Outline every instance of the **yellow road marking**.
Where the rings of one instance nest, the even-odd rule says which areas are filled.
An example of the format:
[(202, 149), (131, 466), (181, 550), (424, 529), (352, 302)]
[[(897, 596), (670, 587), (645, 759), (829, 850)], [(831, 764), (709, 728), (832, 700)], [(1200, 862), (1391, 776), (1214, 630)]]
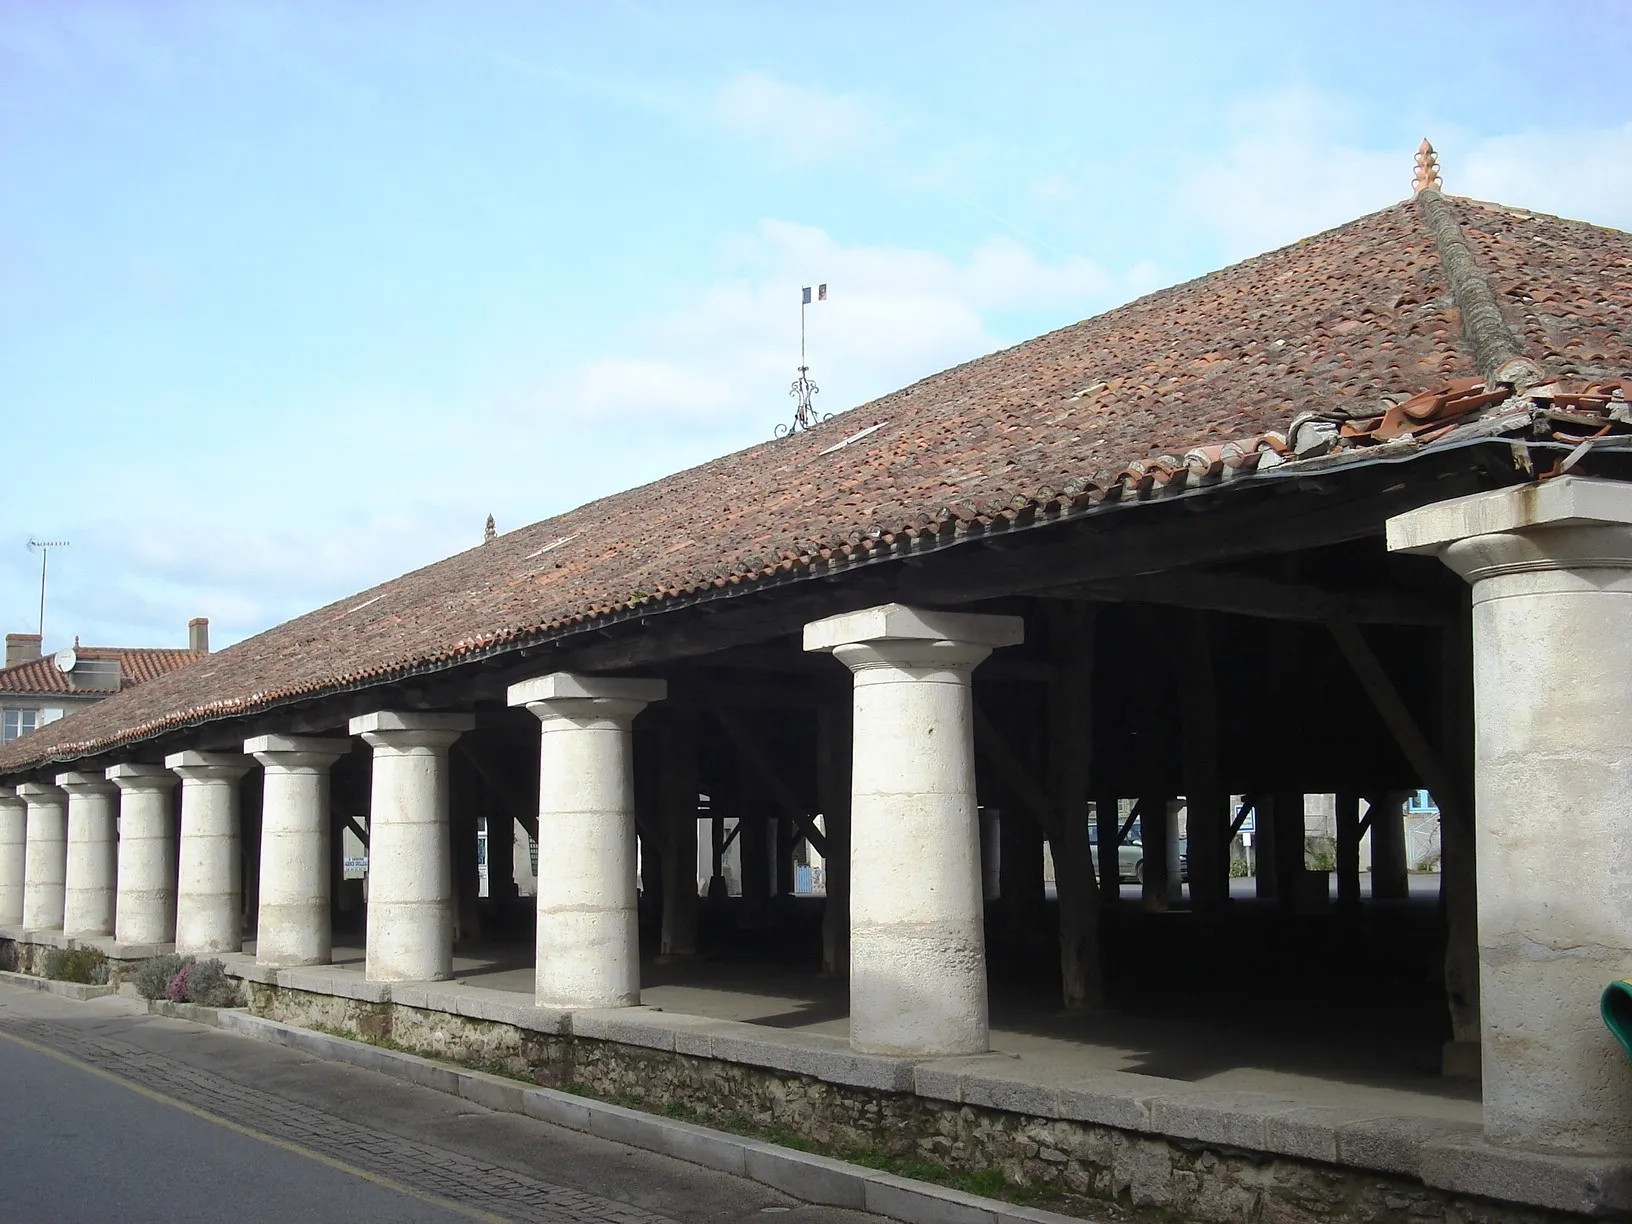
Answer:
[(330, 1168), (483, 1224), (513, 1224), (507, 1218), (431, 1194), (292, 1142), (259, 1131), (227, 1119), (134, 1082), (56, 1050), (0, 1029), (0, 1037), (44, 1056), (51, 1058), (143, 1096), (244, 1136), (316, 1162)]

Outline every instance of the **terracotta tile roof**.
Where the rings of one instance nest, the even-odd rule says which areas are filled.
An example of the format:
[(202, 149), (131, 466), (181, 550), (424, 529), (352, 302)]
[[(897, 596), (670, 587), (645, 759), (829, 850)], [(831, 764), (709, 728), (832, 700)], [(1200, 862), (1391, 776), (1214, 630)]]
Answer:
[[(524, 528), (284, 624), (0, 749), (0, 772), (95, 752), (182, 724), (262, 709), (292, 697), (364, 685), (503, 650), (712, 591), (831, 571), (881, 554), (920, 551), (984, 527), (1088, 512), (1101, 501), (1196, 487), (1286, 461), (1285, 431), (1300, 412), (1370, 419), (1425, 389), (1443, 387), (1443, 406), (1467, 403), (1475, 370), (1435, 245), (1416, 205), (1408, 202), (923, 380), (793, 437), (765, 443)], [(1512, 332), (1589, 372), (1632, 372), (1631, 235), (1452, 198), (1450, 204), (1489, 274), (1525, 293), (1501, 297)], [(1344, 445), (1373, 445), (1369, 434)]]
[[(121, 691), (169, 673), (202, 656), (185, 649), (81, 647), (75, 653), (83, 660), (118, 660), (121, 665)], [(73, 688), (68, 675), (58, 669), (51, 655), (0, 670), (0, 694), (25, 695), (80, 694), (110, 693), (111, 689)]]

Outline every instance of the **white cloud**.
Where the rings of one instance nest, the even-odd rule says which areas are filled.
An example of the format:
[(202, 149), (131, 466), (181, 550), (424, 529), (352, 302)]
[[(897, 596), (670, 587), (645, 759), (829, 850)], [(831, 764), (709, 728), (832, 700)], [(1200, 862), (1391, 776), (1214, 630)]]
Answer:
[(816, 161), (877, 147), (889, 138), (890, 128), (874, 109), (852, 94), (831, 94), (786, 83), (762, 73), (753, 72), (736, 75), (719, 87), (714, 100), (714, 114), (730, 130), (768, 142), (781, 154), (795, 161)]
[(1632, 228), (1632, 122), (1620, 127), (1527, 132), (1496, 136), (1474, 142), (1464, 151), (1452, 144), (1441, 153), (1447, 176), (1446, 189), (1455, 193), (1623, 228)]
[(1122, 278), (1079, 256), (1049, 264), (1006, 236), (985, 241), (961, 263), (930, 251), (874, 246), (846, 246), (819, 228), (772, 220), (730, 244), (729, 257), (739, 274), (698, 294), (687, 309), (649, 324), (640, 352), (596, 358), (533, 397), (534, 413), (587, 421), (620, 420), (664, 430), (687, 424), (728, 430), (748, 439), (763, 435), (792, 410), (785, 393), (798, 365), (799, 286), (826, 281), (831, 285), (830, 299), (809, 308), (809, 358), (823, 411), (837, 412), (1020, 337), (1000, 335), (986, 317), (998, 311), (1049, 312), (1063, 322), (1085, 316), (1141, 289), (1148, 272)]
[(1370, 151), (1342, 142), (1354, 118), (1340, 100), (1306, 90), (1290, 90), (1263, 97), (1235, 109), (1231, 122), (1232, 137), (1223, 153), (1196, 161), (1177, 189), (1181, 210), (1220, 234), (1227, 260), (1234, 260), (1286, 244), (1386, 206), (1408, 195), (1412, 162), (1395, 151)]
[[(1230, 124), (1231, 137), (1222, 153), (1194, 161), (1176, 189), (1180, 211), (1217, 233), (1231, 261), (1281, 246), (1405, 199), (1410, 193), (1417, 134), (1392, 147), (1376, 148), (1356, 138), (1359, 108), (1340, 97), (1300, 88), (1267, 95), (1234, 110)], [(1624, 227), (1632, 225), (1632, 125), (1595, 129), (1540, 130), (1481, 137), (1470, 136), (1453, 125), (1429, 122), (1428, 134), (1440, 156), (1446, 192)]]
[[(488, 511), (503, 532), (766, 438), (793, 413), (787, 390), (798, 363), (800, 285), (828, 282), (831, 297), (809, 309), (809, 353), (820, 412), (837, 412), (1042, 329), (1090, 314), (1147, 287), (1148, 267), (1117, 275), (1080, 256), (1047, 261), (1007, 236), (989, 239), (958, 259), (920, 249), (846, 244), (819, 228), (772, 219), (723, 246), (718, 280), (695, 289), (678, 310), (646, 320), (618, 350), (589, 354), (541, 384), (449, 400), (401, 387), (356, 388), (307, 409), (314, 426), (265, 431), (253, 451), (208, 441), (118, 469), (97, 499), (43, 525), (76, 541), (60, 564), (54, 557), (49, 631), (59, 646), (77, 632), (88, 642), (135, 644), (181, 642), (188, 617), (208, 615), (219, 646), (478, 543)], [(0, 555), (10, 628), (24, 627), (37, 587), (20, 541)], [(114, 517), (107, 506), (139, 507), (139, 512)]]

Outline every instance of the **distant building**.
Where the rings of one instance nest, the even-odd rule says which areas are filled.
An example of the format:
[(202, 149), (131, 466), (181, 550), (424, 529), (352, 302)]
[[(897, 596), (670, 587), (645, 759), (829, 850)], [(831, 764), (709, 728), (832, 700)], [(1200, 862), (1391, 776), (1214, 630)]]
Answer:
[(207, 618), (196, 618), (188, 624), (189, 642), (186, 649), (162, 648), (87, 647), (77, 645), (47, 657), (42, 654), (39, 634), (15, 633), (5, 635), (5, 666), (0, 671), (0, 743), (7, 743), (77, 710), (175, 669), (209, 652)]

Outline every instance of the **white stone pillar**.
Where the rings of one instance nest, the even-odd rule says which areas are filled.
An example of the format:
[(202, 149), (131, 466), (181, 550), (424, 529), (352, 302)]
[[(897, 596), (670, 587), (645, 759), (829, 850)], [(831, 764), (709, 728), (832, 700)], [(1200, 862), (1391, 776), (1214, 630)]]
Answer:
[(373, 981), (441, 980), (451, 976), (454, 921), (454, 894), (450, 834), (448, 751), (454, 741), (475, 724), (470, 715), (381, 712), (352, 719), (348, 729), (373, 747), (369, 824), (366, 977)]
[(69, 772), (57, 775), (56, 784), (68, 794), (64, 921), (64, 935), (82, 937), (111, 935), (114, 931), (117, 852), (117, 788), (100, 773)]
[(275, 967), (330, 963), (332, 956), (329, 767), (351, 747), (346, 740), (268, 734), (245, 741), (244, 750), (262, 764), (264, 772), (256, 963)]
[(804, 628), (805, 650), (830, 651), (854, 673), (854, 755), (852, 773), (850, 999), (851, 1044), (859, 1051), (921, 1055), (964, 1055), (989, 1049), (980, 852), (974, 771), (971, 672), (994, 648), (1023, 641), (1021, 618), (938, 612), (892, 604), (815, 621)]
[(30, 930), (61, 930), (65, 912), (66, 844), (66, 794), (56, 786), (29, 781), (17, 787), (17, 793), (26, 803), (26, 831), (25, 876), (22, 925)]
[(121, 943), (148, 945), (172, 943), (175, 937), (177, 852), (175, 823), (171, 793), (178, 779), (161, 765), (121, 764), (108, 769), (106, 777), (120, 787), (120, 802), (115, 939)]
[(630, 728), (633, 718), (648, 704), (666, 696), (666, 681), (551, 674), (509, 687), (510, 705), (526, 705), (541, 722), (536, 997), (540, 1005), (590, 1007), (633, 1006), (639, 1002), (639, 953), (636, 911), (636, 846)]
[(1474, 658), (1477, 893), (1484, 1121), (1487, 1135), (1497, 1142), (1589, 1152), (1632, 1153), (1632, 1067), (1599, 1019), (1598, 1000), (1604, 984), (1632, 973), (1632, 908), (1625, 889), (1632, 867), (1632, 752), (1628, 748), (1632, 700), (1632, 484), (1568, 477), (1462, 498), (1408, 512), (1387, 523), (1390, 549), (1435, 554), (1472, 584)]
[(175, 941), (177, 954), (207, 955), (242, 951), (242, 907), (243, 873), (239, 793), (238, 784), (252, 763), (243, 755), (186, 751), (165, 757), (166, 766), (181, 778), (180, 846)]
[(0, 787), (0, 926), (18, 926), (22, 925), (26, 866), (26, 803), (12, 787)]

